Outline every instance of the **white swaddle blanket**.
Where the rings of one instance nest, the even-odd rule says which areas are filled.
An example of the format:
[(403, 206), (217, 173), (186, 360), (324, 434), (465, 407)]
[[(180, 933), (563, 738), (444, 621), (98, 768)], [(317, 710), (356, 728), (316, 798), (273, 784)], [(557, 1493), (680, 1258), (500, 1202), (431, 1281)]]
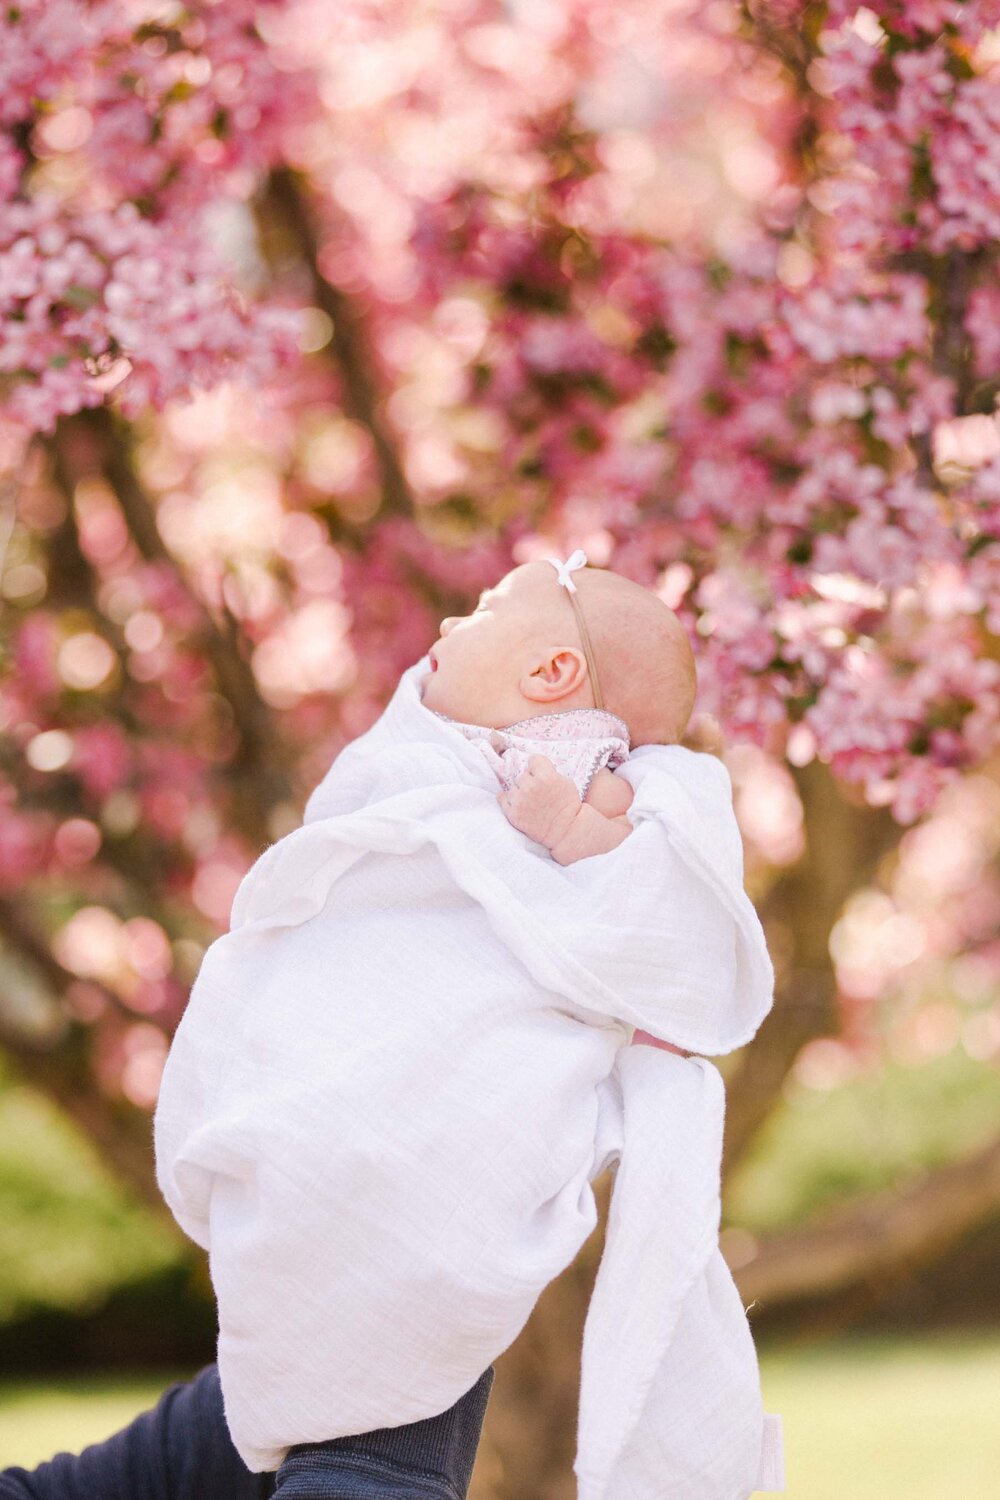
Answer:
[(304, 825), (263, 852), (238, 888), (229, 931), (208, 949), (168, 1059), (155, 1121), (158, 1182), (181, 1227), (208, 1251), (220, 1322), (219, 1365), (228, 1425), (251, 1470), (275, 1469), (289, 1446), (416, 1421), (447, 1409), (516, 1338), (543, 1288), (571, 1261), (598, 1221), (591, 1181), (617, 1162), (604, 1249), (584, 1329), (576, 1471), (579, 1500), (735, 1500), (783, 1485), (780, 1419), (763, 1414), (755, 1349), (740, 1298), (717, 1246), (724, 1084), (709, 1061), (630, 1042), (635, 1026), (697, 1053), (722, 1054), (750, 1040), (772, 1003), (772, 972), (759, 922), (742, 888), (742, 852), (726, 770), (717, 759), (676, 747), (639, 747), (617, 772), (633, 786), (632, 833), (616, 850), (563, 867), (508, 823), (496, 801), (497, 778), (477, 746), (420, 702), (426, 659), (407, 671), (380, 721), (341, 753), (307, 805)]

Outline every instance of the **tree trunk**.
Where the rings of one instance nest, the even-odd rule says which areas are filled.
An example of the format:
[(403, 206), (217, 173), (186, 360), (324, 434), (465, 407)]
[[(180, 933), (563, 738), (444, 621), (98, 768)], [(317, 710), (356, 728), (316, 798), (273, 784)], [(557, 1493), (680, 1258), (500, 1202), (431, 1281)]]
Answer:
[(879, 861), (898, 841), (901, 831), (888, 812), (847, 801), (826, 767), (816, 760), (794, 774), (804, 810), (806, 845), (802, 858), (778, 879), (764, 905), (762, 916), (766, 929), (781, 930), (775, 951), (788, 953), (783, 972), (779, 961), (775, 1007), (752, 1042), (741, 1053), (737, 1067), (728, 1080), (724, 1171), (733, 1170), (779, 1098), (782, 1083), (803, 1046), (811, 1039), (837, 1031), (836, 984), (829, 948), (830, 934), (850, 893), (870, 880)]

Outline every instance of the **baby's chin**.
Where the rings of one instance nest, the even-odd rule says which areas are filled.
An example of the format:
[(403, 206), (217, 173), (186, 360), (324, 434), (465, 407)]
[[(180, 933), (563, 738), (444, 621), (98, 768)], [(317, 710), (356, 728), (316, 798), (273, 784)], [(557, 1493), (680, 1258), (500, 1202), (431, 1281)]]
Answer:
[(442, 672), (429, 669), (419, 682), (422, 701), (424, 706), (432, 711), (445, 714), (449, 717), (458, 719), (462, 717), (461, 713), (456, 711), (456, 706), (446, 684), (442, 680)]

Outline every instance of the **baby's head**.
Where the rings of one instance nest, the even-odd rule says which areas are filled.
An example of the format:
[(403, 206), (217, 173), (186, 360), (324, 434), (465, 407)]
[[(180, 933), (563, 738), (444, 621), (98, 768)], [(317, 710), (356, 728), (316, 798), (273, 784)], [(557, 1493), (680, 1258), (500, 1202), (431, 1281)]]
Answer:
[[(498, 728), (541, 714), (596, 706), (586, 650), (571, 598), (551, 562), (541, 560), (518, 566), (482, 595), (476, 610), (467, 616), (445, 618), (431, 653), (432, 672), (423, 681), (424, 706), (463, 722)], [(692, 712), (696, 685), (694, 661), (687, 634), (674, 613), (652, 592), (612, 571), (581, 568), (571, 574), (590, 641), (605, 708), (621, 717), (629, 727), (632, 745), (679, 742)]]

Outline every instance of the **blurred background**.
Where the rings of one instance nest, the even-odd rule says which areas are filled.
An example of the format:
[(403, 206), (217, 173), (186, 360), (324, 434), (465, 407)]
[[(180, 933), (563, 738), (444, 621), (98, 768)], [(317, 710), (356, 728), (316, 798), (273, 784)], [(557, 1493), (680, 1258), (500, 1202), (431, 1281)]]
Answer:
[[(340, 747), (375, 719), (401, 671), (511, 563), (575, 547), (658, 590), (683, 618), (698, 649), (703, 730), (721, 728), (745, 842), (748, 887), (765, 922), (779, 980), (775, 1010), (751, 1045), (720, 1061), (728, 1089), (723, 1241), (762, 1353), (766, 1405), (785, 1414), (789, 1495), (800, 1500), (987, 1500), (1000, 1467), (1000, 535), (1000, 5), (994, 0), (803, 4), (790, 0), (220, 0), (49, 0), (0, 13), (0, 1325), (0, 1464), (29, 1463), (105, 1435), (213, 1355), (214, 1323), (206, 1265), (165, 1214), (153, 1183), (150, 1118), (169, 1037), (242, 875), (264, 847), (298, 825), (305, 798)], [(598, 1179), (601, 1224), (498, 1363), (473, 1500), (571, 1500), (581, 1333), (613, 1180)]]

